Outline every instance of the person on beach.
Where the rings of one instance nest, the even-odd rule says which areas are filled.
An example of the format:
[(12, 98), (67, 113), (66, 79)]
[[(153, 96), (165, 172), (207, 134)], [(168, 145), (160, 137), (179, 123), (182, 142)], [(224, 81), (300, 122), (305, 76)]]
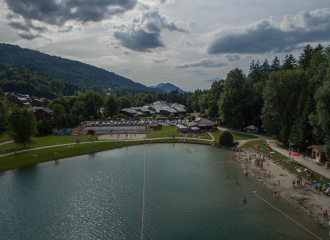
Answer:
[(226, 177), (229, 178), (229, 174), (228, 173)]
[(262, 161), (260, 165), (262, 171), (263, 168), (263, 164)]
[(264, 183), (262, 187), (263, 191), (265, 190), (265, 185)]
[(271, 171), (269, 171), (268, 177), (270, 180), (270, 175)]
[(319, 225), (319, 220), (317, 216), (316, 217), (316, 224)]
[(294, 178), (292, 184), (293, 182), (293, 188), (295, 188), (295, 180)]
[(301, 185), (300, 184), (300, 179), (298, 175), (297, 182), (297, 186)]
[(238, 181), (236, 177), (235, 182), (235, 184), (238, 184)]
[(246, 202), (246, 195), (244, 195), (243, 198), (243, 202)]
[(280, 186), (280, 180), (278, 178), (278, 186)]

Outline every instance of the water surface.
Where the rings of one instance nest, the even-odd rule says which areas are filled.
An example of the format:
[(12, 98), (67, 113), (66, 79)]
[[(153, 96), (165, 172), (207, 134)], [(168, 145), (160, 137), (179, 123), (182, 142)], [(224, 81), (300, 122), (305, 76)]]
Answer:
[[(145, 205), (143, 239), (310, 239), (314, 237), (252, 194), (254, 190), (261, 191), (260, 182), (252, 178), (245, 179), (242, 168), (237, 162), (230, 160), (231, 152), (202, 145), (184, 144), (152, 144), (112, 150), (90, 155), (80, 156), (6, 172), (0, 175), (0, 239), (141, 239), (144, 151), (145, 147), (146, 174)], [(328, 231), (317, 228), (315, 222), (303, 210), (299, 215), (295, 211), (295, 207), (282, 198), (276, 198), (270, 194), (261, 196), (324, 239), (328, 238)], [(247, 195), (247, 203), (243, 203), (242, 198)], [(234, 183), (234, 178), (238, 178), (239, 184)], [(187, 152), (187, 148), (198, 151)], [(225, 177), (229, 172), (230, 178)]]

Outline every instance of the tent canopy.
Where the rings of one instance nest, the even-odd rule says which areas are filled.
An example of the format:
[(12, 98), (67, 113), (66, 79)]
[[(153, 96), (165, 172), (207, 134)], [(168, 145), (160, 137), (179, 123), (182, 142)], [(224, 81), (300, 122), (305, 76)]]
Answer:
[(179, 124), (175, 126), (178, 127), (180, 129), (187, 129), (187, 127), (181, 124)]
[(191, 130), (196, 131), (201, 130), (197, 127), (191, 127)]

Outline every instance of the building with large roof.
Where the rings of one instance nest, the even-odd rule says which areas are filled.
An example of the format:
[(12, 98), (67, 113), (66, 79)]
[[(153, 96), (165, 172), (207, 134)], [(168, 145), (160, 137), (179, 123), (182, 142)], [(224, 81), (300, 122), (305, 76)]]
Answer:
[(173, 113), (176, 117), (177, 116), (181, 114), (185, 115), (187, 112), (184, 105), (176, 103), (167, 103), (163, 101), (158, 101), (147, 105), (146, 105), (142, 107), (136, 107), (121, 109), (120, 112), (128, 116), (136, 116), (137, 114), (142, 115), (149, 115), (158, 114), (169, 115)]

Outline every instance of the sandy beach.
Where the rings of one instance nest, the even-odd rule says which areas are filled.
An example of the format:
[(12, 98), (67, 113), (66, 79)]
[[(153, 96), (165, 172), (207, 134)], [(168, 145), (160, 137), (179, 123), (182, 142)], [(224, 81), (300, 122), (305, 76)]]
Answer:
[[(262, 185), (265, 184), (269, 189), (265, 188), (265, 192), (270, 192), (273, 188), (280, 193), (280, 197), (284, 198), (298, 207), (298, 211), (302, 211), (302, 209), (306, 211), (306, 213), (312, 212), (312, 216), (317, 216), (321, 213), (321, 209), (325, 209), (329, 210), (330, 204), (330, 196), (327, 196), (322, 193), (317, 193), (315, 189), (307, 183), (305, 187), (304, 185), (305, 181), (303, 179), (301, 184), (298, 187), (296, 183), (294, 189), (293, 184), (293, 179), (297, 179), (297, 175), (289, 172), (289, 171), (276, 164), (270, 160), (266, 160), (263, 165), (263, 170), (261, 170), (260, 166), (256, 166), (254, 163), (255, 158), (252, 158), (251, 163), (247, 163), (247, 172), (249, 173), (249, 178), (254, 177), (260, 181), (260, 188), (255, 190), (257, 194), (263, 192)], [(236, 161), (240, 161), (243, 168), (245, 168), (246, 166), (245, 162), (241, 162), (236, 156), (234, 159)], [(329, 217), (324, 219), (323, 216), (319, 219), (326, 222), (329, 221)], [(269, 171), (271, 171), (270, 178), (268, 176)], [(278, 179), (281, 182), (278, 185)], [(266, 170), (267, 174), (263, 175)], [(301, 203), (299, 203), (299, 199), (301, 199)], [(243, 157), (241, 153), (241, 158)]]

